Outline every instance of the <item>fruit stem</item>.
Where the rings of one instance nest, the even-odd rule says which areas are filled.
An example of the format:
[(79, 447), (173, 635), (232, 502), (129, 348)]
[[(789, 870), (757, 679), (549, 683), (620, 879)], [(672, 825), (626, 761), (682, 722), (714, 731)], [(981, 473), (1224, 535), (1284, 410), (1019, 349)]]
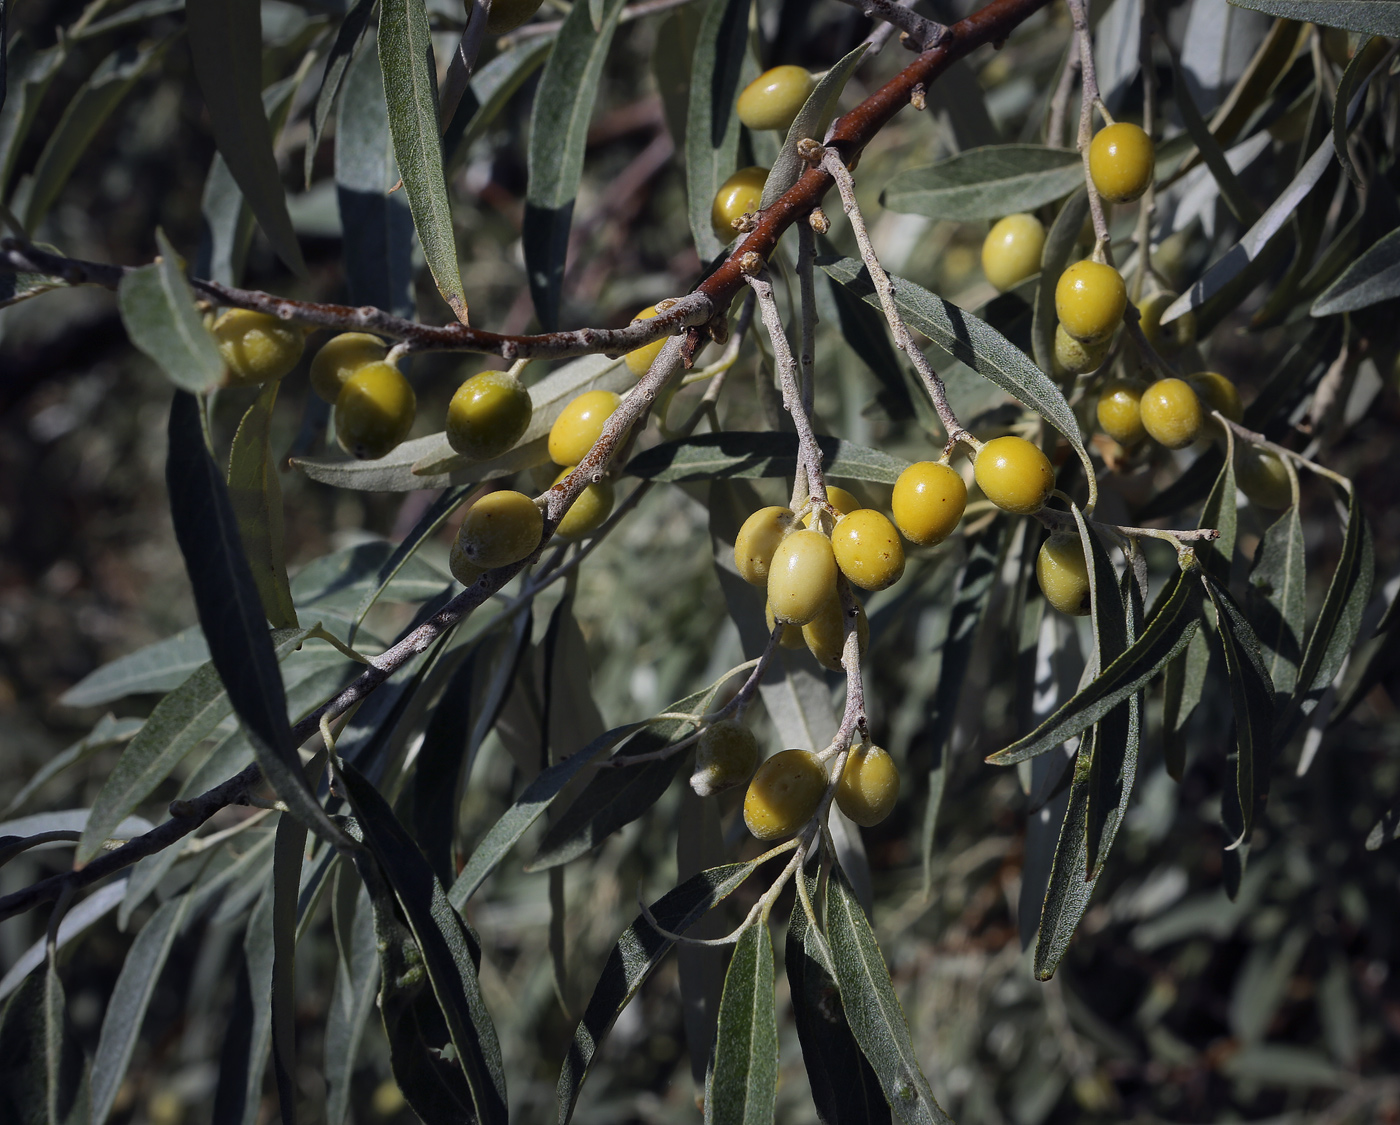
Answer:
[[(1218, 411), (1212, 411), (1211, 416), (1236, 435), (1252, 444), (1292, 461), (1316, 474), (1331, 480), (1350, 495), (1354, 485), (1350, 479), (1323, 466), (1294, 451), (1270, 441), (1263, 435), (1225, 417)], [(1295, 491), (1294, 497), (1296, 502), (1297, 495)]]

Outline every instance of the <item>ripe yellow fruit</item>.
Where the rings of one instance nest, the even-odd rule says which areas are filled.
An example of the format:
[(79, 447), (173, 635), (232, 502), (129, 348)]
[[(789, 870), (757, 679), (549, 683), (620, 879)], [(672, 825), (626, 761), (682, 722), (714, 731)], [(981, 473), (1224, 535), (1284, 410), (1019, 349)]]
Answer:
[(446, 418), (446, 437), (454, 451), (476, 460), (487, 460), (501, 456), (515, 446), (527, 429), (532, 415), (532, 402), (528, 392), (514, 375), (505, 371), (488, 370), (480, 372), (463, 382), (450, 400)]
[(759, 767), (745, 794), (744, 819), (751, 834), (762, 840), (777, 840), (796, 832), (812, 818), (825, 792), (827, 779), (823, 766), (809, 750), (789, 749), (772, 756)]
[[(806, 627), (787, 624), (781, 624), (782, 632), (779, 638), (779, 646), (792, 650), (801, 648), (804, 642), (804, 631)], [(779, 624), (774, 617), (771, 606), (765, 602), (765, 619), (767, 630), (770, 635), (775, 627)]]
[(895, 583), (903, 575), (905, 564), (904, 554), (898, 531), (891, 521), (876, 509), (861, 509), (841, 517), (832, 534), (831, 543), (837, 565), (849, 581), (863, 589), (874, 591), (884, 589)]
[(383, 361), (387, 353), (387, 347), (378, 337), (365, 333), (343, 333), (334, 337), (323, 345), (312, 360), (309, 375), (311, 385), (315, 393), (325, 401), (334, 404), (345, 381), (361, 368), (369, 363)]
[(721, 720), (706, 728), (697, 742), (694, 769), (689, 783), (697, 796), (706, 797), (747, 782), (757, 769), (760, 758), (760, 749), (757, 739), (748, 728), (733, 720)]
[(1139, 198), (1152, 183), (1155, 160), (1153, 141), (1143, 129), (1131, 123), (1119, 122), (1101, 129), (1092, 140), (1089, 153), (1090, 173), (1097, 191), (1105, 199), (1113, 203), (1125, 203)]
[(1140, 327), (1148, 341), (1159, 354), (1168, 357), (1174, 356), (1196, 340), (1196, 319), (1194, 311), (1190, 311), (1162, 326), (1161, 319), (1163, 314), (1179, 295), (1172, 291), (1162, 291), (1147, 298), (1139, 305)]
[(1111, 336), (1097, 341), (1083, 342), (1068, 334), (1062, 325), (1057, 325), (1054, 338), (1054, 363), (1057, 375), (1062, 378), (1066, 375), (1078, 375), (1097, 370), (1102, 364), (1111, 344)]
[(1293, 504), (1292, 488), (1287, 469), (1282, 460), (1272, 452), (1238, 442), (1235, 457), (1236, 484), (1252, 503), (1260, 507), (1272, 509), (1286, 509)]
[(1111, 336), (1123, 317), (1127, 302), (1127, 292), (1121, 275), (1113, 267), (1088, 259), (1072, 264), (1060, 276), (1055, 289), (1055, 304), (1057, 317), (1067, 333), (1079, 340), (1089, 342), (1099, 341)]
[(542, 0), (493, 0), (487, 16), (486, 29), (491, 35), (500, 35), (511, 31), (527, 22), (541, 6)]
[(1040, 271), (1045, 235), (1043, 224), (1034, 215), (1017, 213), (1001, 218), (991, 229), (984, 241), (981, 252), (982, 267), (987, 280), (999, 291), (1005, 292)]
[[(610, 515), (614, 505), (614, 487), (610, 480), (594, 483), (589, 483), (576, 499), (556, 528), (555, 534), (564, 539), (571, 540), (580, 538), (597, 529)], [(577, 466), (571, 466), (563, 469), (554, 480), (554, 484), (560, 483), (574, 471)]]
[(304, 346), (304, 335), (301, 328), (268, 314), (244, 309), (228, 309), (215, 320), (211, 330), (227, 368), (226, 384), (232, 386), (251, 386), (282, 378), (292, 370), (300, 360)]
[(1146, 432), (1142, 423), (1140, 406), (1143, 389), (1137, 384), (1124, 381), (1115, 381), (1104, 386), (1095, 409), (1100, 430), (1122, 445), (1129, 446), (1141, 440)]
[(543, 530), (543, 517), (540, 509), (531, 498), (517, 491), (504, 490), (490, 493), (476, 501), (468, 512), (458, 532), (457, 543), (463, 558), (473, 565), (487, 569), (511, 565), (529, 557), (539, 545)]
[(548, 439), (548, 449), (551, 459), (561, 465), (575, 465), (582, 461), (601, 435), (608, 418), (621, 404), (621, 397), (612, 391), (594, 390), (577, 396), (564, 409), (553, 424)]
[(1229, 420), (1237, 423), (1241, 421), (1243, 416), (1243, 406), (1238, 390), (1232, 381), (1220, 374), (1213, 372), (1201, 372), (1187, 376), (1187, 381), (1202, 402), (1204, 414), (1215, 410)]
[(940, 462), (925, 461), (916, 463), (903, 470), (895, 483), (892, 496), (892, 511), (894, 522), (903, 536), (912, 543), (923, 546), (939, 543), (949, 536), (961, 520), (966, 506), (967, 490), (962, 477), (948, 465)]
[[(639, 379), (646, 374), (668, 340), (665, 337), (627, 353), (624, 360), (631, 374)], [(658, 314), (655, 306), (649, 306), (636, 314), (633, 321), (652, 319)]]
[(776, 130), (786, 133), (798, 113), (816, 85), (816, 77), (803, 67), (792, 65), (781, 65), (767, 70), (745, 87), (737, 99), (736, 110), (741, 123), (753, 130)]
[(974, 462), (974, 478), (987, 499), (1003, 510), (1018, 514), (1030, 514), (1042, 507), (1054, 487), (1054, 473), (1048, 458), (1037, 446), (1019, 437), (1008, 435), (989, 440), (979, 451)]
[(1190, 444), (1199, 436), (1203, 417), (1200, 401), (1196, 393), (1188, 383), (1178, 378), (1166, 378), (1153, 383), (1144, 393), (1140, 402), (1141, 421), (1149, 436), (1169, 449), (1178, 449)]
[(713, 202), (711, 217), (713, 230), (721, 242), (727, 244), (735, 237), (736, 231), (732, 223), (744, 215), (758, 210), (769, 169), (756, 166), (750, 166), (737, 171), (722, 184)]
[[(861, 502), (849, 491), (839, 486), (826, 485), (826, 501), (835, 509), (838, 519), (842, 516), (863, 508)], [(802, 523), (806, 527), (812, 527), (815, 513), (810, 512), (803, 517)]]
[[(840, 598), (838, 594), (828, 600), (813, 620), (801, 627), (800, 636), (816, 660), (824, 666), (834, 671), (842, 670), (841, 660), (845, 642), (845, 620)], [(863, 607), (856, 600), (858, 652), (863, 655), (869, 644), (869, 623)]]
[(1048, 603), (1062, 613), (1073, 616), (1083, 616), (1090, 613), (1090, 586), (1087, 564), (1079, 536), (1074, 533), (1055, 533), (1050, 536), (1041, 547), (1036, 560), (1036, 574), (1041, 589)]
[(791, 509), (779, 506), (770, 506), (758, 510), (747, 518), (736, 536), (734, 552), (736, 569), (744, 580), (755, 586), (766, 586), (774, 553), (781, 542), (794, 529), (795, 516)]
[(900, 778), (898, 768), (886, 750), (876, 745), (865, 748), (853, 747), (849, 752), (835, 795), (836, 804), (847, 817), (862, 827), (872, 827), (887, 818), (893, 808), (899, 794)]
[(338, 441), (346, 452), (361, 460), (382, 458), (406, 438), (413, 425), (416, 411), (416, 397), (410, 384), (396, 367), (386, 362), (376, 362), (363, 366), (343, 384), (335, 405), (335, 426)]
[(837, 568), (830, 541), (818, 532), (809, 530), (795, 530), (779, 543), (772, 556), (767, 583), (768, 600), (776, 620), (789, 624), (804, 625), (812, 620), (835, 591)]

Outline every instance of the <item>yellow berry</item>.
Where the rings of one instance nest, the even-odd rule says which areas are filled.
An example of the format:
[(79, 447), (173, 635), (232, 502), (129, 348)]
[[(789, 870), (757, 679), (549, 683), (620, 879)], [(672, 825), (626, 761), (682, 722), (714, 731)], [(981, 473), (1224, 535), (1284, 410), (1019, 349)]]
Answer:
[(539, 545), (543, 529), (543, 517), (539, 508), (531, 498), (517, 491), (503, 490), (490, 493), (476, 501), (469, 510), (458, 532), (457, 544), (464, 559), (475, 566), (490, 569), (510, 565), (529, 557)]
[(504, 371), (489, 370), (480, 372), (463, 382), (450, 400), (446, 418), (446, 434), (448, 442), (456, 452), (479, 461), (499, 457), (515, 446), (528, 427), (532, 412), (532, 403), (529, 394), (514, 375)]
[[(800, 637), (814, 657), (820, 664), (834, 671), (842, 670), (842, 655), (845, 643), (845, 620), (840, 597), (836, 595), (829, 599), (814, 618), (800, 629)], [(863, 607), (855, 600), (858, 652), (863, 655), (869, 644), (869, 623)]]
[(744, 580), (755, 586), (767, 586), (770, 565), (775, 551), (787, 534), (794, 529), (795, 517), (791, 509), (779, 506), (770, 506), (758, 510), (747, 518), (736, 536), (734, 552), (736, 569)]
[(548, 450), (551, 458), (559, 465), (575, 465), (582, 461), (601, 435), (606, 421), (621, 403), (621, 397), (612, 391), (594, 390), (577, 396), (563, 410), (553, 424), (548, 439)]
[(853, 747), (849, 753), (835, 795), (836, 804), (847, 817), (862, 827), (869, 827), (879, 824), (890, 814), (898, 797), (900, 782), (899, 771), (888, 752), (876, 745), (865, 748)]
[(736, 231), (732, 223), (744, 215), (758, 210), (768, 170), (757, 166), (751, 166), (738, 170), (722, 184), (712, 204), (712, 227), (720, 241), (727, 244), (735, 238)]
[(1161, 320), (1163, 313), (1179, 297), (1174, 291), (1162, 291), (1147, 298), (1139, 305), (1140, 327), (1148, 341), (1159, 354), (1169, 357), (1176, 355), (1184, 348), (1194, 342), (1196, 337), (1196, 320), (1194, 311), (1189, 311), (1163, 326)]
[(1127, 293), (1122, 277), (1114, 267), (1088, 259), (1072, 264), (1060, 276), (1055, 289), (1055, 304), (1057, 317), (1068, 334), (1082, 341), (1099, 341), (1111, 336), (1123, 317), (1127, 302)]
[(500, 35), (511, 31), (527, 22), (541, 6), (542, 0), (493, 0), (487, 15), (486, 28), (487, 32), (493, 35)]
[[(781, 624), (782, 632), (779, 638), (779, 646), (792, 650), (801, 648), (804, 642), (804, 631), (806, 627), (787, 624)], [(779, 624), (774, 617), (771, 606), (765, 602), (765, 619), (767, 630), (770, 635), (774, 629)]]
[(369, 363), (383, 361), (387, 353), (387, 347), (378, 337), (365, 333), (343, 333), (334, 337), (323, 345), (312, 360), (309, 375), (311, 385), (316, 394), (328, 403), (334, 404), (345, 381), (358, 370)]
[[(844, 515), (862, 508), (861, 502), (851, 493), (847, 490), (838, 486), (826, 485), (826, 500), (835, 511), (837, 520)], [(810, 512), (803, 517), (802, 523), (806, 527), (813, 527), (815, 512)]]
[(294, 368), (300, 359), (304, 348), (304, 334), (299, 327), (268, 314), (242, 309), (228, 309), (213, 322), (212, 331), (228, 371), (227, 382), (229, 386), (250, 386), (282, 378)]
[(818, 532), (810, 530), (798, 530), (791, 533), (778, 544), (770, 563), (767, 585), (768, 599), (776, 620), (802, 626), (812, 620), (835, 591), (837, 568), (830, 541)]
[(745, 87), (737, 99), (736, 110), (741, 123), (753, 130), (777, 130), (785, 133), (816, 85), (816, 77), (804, 68), (794, 65), (782, 65), (767, 70)]
[(903, 574), (905, 563), (904, 554), (898, 531), (891, 521), (876, 509), (861, 509), (841, 517), (832, 534), (832, 547), (838, 567), (850, 582), (866, 590), (882, 590), (894, 584)]
[[(576, 499), (559, 523), (554, 533), (562, 538), (570, 540), (580, 538), (598, 529), (611, 513), (614, 503), (614, 489), (611, 481), (604, 480), (596, 483), (589, 483)], [(577, 466), (571, 466), (563, 469), (554, 480), (554, 484), (560, 483), (574, 471)]]
[(991, 229), (982, 245), (981, 258), (984, 273), (990, 283), (1000, 291), (1005, 292), (1040, 271), (1045, 235), (1043, 224), (1034, 216), (1023, 212), (1001, 218)]
[(1204, 413), (1217, 411), (1229, 420), (1238, 423), (1243, 419), (1243, 406), (1238, 390), (1232, 381), (1220, 374), (1213, 372), (1200, 372), (1188, 376), (1186, 380), (1201, 401)]
[(749, 831), (760, 840), (777, 840), (794, 833), (810, 820), (823, 796), (827, 785), (826, 771), (813, 753), (801, 749), (789, 749), (772, 756), (759, 767), (745, 794), (744, 819)]
[(464, 586), (471, 586), (486, 572), (486, 568), (478, 566), (467, 558), (459, 536), (454, 538), (449, 554), (449, 568), (454, 578)]
[(1079, 535), (1071, 533), (1054, 533), (1042, 545), (1036, 560), (1036, 574), (1041, 589), (1048, 603), (1057, 610), (1070, 616), (1082, 616), (1090, 613), (1090, 587), (1087, 565)]
[(343, 384), (335, 405), (335, 426), (337, 439), (346, 452), (361, 460), (382, 458), (407, 437), (415, 418), (416, 398), (411, 385), (396, 367), (386, 362), (376, 362), (363, 366)]
[(915, 544), (925, 546), (939, 543), (950, 535), (961, 520), (966, 506), (967, 490), (962, 477), (946, 463), (925, 461), (916, 463), (903, 470), (895, 483), (892, 496), (892, 512), (896, 526), (906, 539)]
[(1237, 447), (1235, 458), (1236, 483), (1245, 496), (1256, 506), (1272, 509), (1286, 509), (1293, 504), (1292, 486), (1286, 467), (1281, 459), (1271, 452), (1240, 443)]
[(1120, 122), (1101, 129), (1092, 139), (1089, 155), (1090, 172), (1096, 189), (1103, 198), (1113, 203), (1125, 203), (1139, 198), (1152, 183), (1155, 159), (1153, 142), (1144, 130), (1132, 123)]
[(1098, 369), (1107, 353), (1111, 342), (1111, 337), (1085, 343), (1066, 333), (1063, 325), (1057, 325), (1054, 338), (1054, 358), (1057, 374), (1070, 374), (1075, 375), (1084, 374)]
[(1122, 445), (1129, 446), (1141, 440), (1145, 435), (1140, 408), (1142, 389), (1139, 385), (1125, 381), (1115, 381), (1104, 386), (1097, 404), (1096, 413), (1100, 430)]
[(733, 720), (721, 720), (706, 728), (698, 739), (694, 768), (689, 784), (698, 796), (705, 797), (747, 782), (754, 773), (759, 764), (760, 752), (758, 741), (748, 728)]
[(1142, 396), (1140, 406), (1142, 424), (1149, 436), (1169, 449), (1178, 449), (1190, 444), (1199, 436), (1202, 422), (1201, 403), (1196, 393), (1188, 383), (1178, 378), (1166, 378), (1153, 383)]
[[(668, 340), (664, 337), (625, 354), (625, 362), (632, 375), (639, 379), (646, 374)], [(658, 311), (655, 306), (649, 306), (642, 310), (633, 318), (634, 322), (654, 318)]]
[(975, 480), (988, 500), (1005, 511), (1020, 514), (1029, 514), (1040, 509), (1054, 488), (1054, 473), (1048, 458), (1037, 446), (1019, 437), (1008, 435), (986, 442), (977, 454), (974, 464)]

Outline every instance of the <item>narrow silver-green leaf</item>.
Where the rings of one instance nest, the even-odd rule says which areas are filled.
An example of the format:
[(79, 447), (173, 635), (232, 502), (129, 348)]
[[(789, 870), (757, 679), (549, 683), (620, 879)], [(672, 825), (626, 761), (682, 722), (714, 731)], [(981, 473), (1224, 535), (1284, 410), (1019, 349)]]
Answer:
[(1400, 3), (1395, 0), (1230, 0), (1231, 4), (1285, 19), (1309, 22), (1374, 35), (1400, 37)]
[[(370, 901), (350, 864), (346, 861), (337, 875), (337, 891), (342, 885), (352, 893), (349, 911), (332, 913), (341, 956), (337, 960), (336, 978), (327, 1015), (324, 1066), (327, 1083), (326, 1114), (327, 1125), (343, 1125), (348, 1118), (352, 1091), (352, 1079), (363, 1031), (373, 1011), (379, 980), (379, 968)], [(340, 903), (338, 893), (333, 902)]]
[[(528, 40), (501, 53), (473, 74), (468, 89), (475, 108), (459, 130), (450, 130), (444, 135), (443, 142), (448, 167), (453, 168), (464, 158), (471, 145), (485, 133), (511, 98), (544, 63), (554, 46), (554, 39), (547, 37), (539, 37)], [(457, 118), (462, 119), (463, 109), (459, 107)]]
[(773, 946), (766, 917), (761, 919), (742, 934), (732, 955), (724, 983), (713, 1062), (706, 1082), (705, 1115), (706, 1125), (771, 1125), (774, 1118), (779, 1057), (775, 1007)]
[(772, 165), (761, 196), (760, 207), (768, 207), (795, 184), (808, 166), (797, 152), (798, 143), (804, 139), (824, 140), (826, 131), (835, 113), (842, 91), (869, 44), (863, 42), (839, 60), (823, 74), (790, 126), (782, 147)]
[(721, 185), (736, 169), (741, 126), (735, 108), (747, 44), (750, 0), (714, 0), (706, 6), (695, 45), (690, 72), (688, 113), (685, 132), (685, 161), (689, 224), (701, 261), (713, 259), (730, 240), (716, 236), (711, 223), (712, 204)]
[(1316, 317), (1335, 315), (1367, 307), (1400, 296), (1400, 228), (1390, 232), (1372, 245), (1346, 267), (1342, 274), (1315, 300), (1310, 313)]
[(116, 659), (90, 673), (61, 696), (59, 702), (66, 707), (92, 707), (138, 693), (164, 693), (176, 688), (209, 659), (208, 646), (198, 626), (192, 626), (171, 636)]
[(1204, 570), (1221, 584), (1228, 584), (1231, 570), (1237, 533), (1237, 508), (1236, 485), (1233, 458), (1225, 457), (1221, 471), (1208, 497), (1199, 522), (1200, 528), (1214, 528), (1220, 533), (1217, 539), (1200, 543), (1195, 550)]
[(56, 967), (51, 958), (44, 973), (31, 976), (6, 1004), (0, 1016), (0, 1119), (18, 1125), (78, 1125), (88, 1119), (88, 1084), (82, 1052), (67, 1016), (65, 992)]
[(326, 123), (338, 96), (347, 70), (364, 35), (375, 0), (357, 0), (341, 21), (326, 62), (317, 96), (308, 122), (310, 130), (304, 153), (304, 178), (307, 189), (311, 186), (314, 163)]
[(0, 110), (0, 199), (5, 196), (20, 148), (26, 139), (49, 85), (67, 59), (69, 48), (66, 40), (44, 50), (34, 51), (25, 37), (6, 45), (7, 77), (4, 103)]
[(1167, 664), (1164, 671), (1162, 734), (1164, 763), (1169, 776), (1179, 782), (1184, 775), (1187, 749), (1184, 733), (1185, 724), (1200, 702), (1209, 663), (1209, 650), (1205, 634), (1198, 630), (1185, 650)]
[(1083, 184), (1083, 165), (1080, 156), (1072, 150), (1022, 144), (1011, 144), (975, 148), (930, 166), (906, 170), (893, 176), (881, 194), (881, 203), (892, 211), (917, 214), (940, 220), (973, 220), (996, 219), (1013, 212), (1031, 210), (1064, 197)]
[(1174, 79), (1175, 102), (1188, 134), (1200, 154), (1229, 209), (1242, 224), (1251, 225), (1259, 219), (1259, 210), (1245, 191), (1227, 160), (1225, 153), (1204, 119), (1191, 94), (1189, 85), (1174, 52), (1168, 51)]
[(1335, 94), (1332, 116), (1332, 128), (1334, 147), (1343, 170), (1358, 190), (1364, 190), (1365, 185), (1351, 158), (1348, 145), (1348, 108), (1359, 86), (1369, 78), (1371, 72), (1390, 48), (1383, 38), (1373, 37), (1360, 45), (1346, 67)]
[(1266, 670), (1280, 702), (1290, 696), (1296, 683), (1305, 623), (1305, 560), (1303, 528), (1296, 504), (1291, 506), (1267, 529), (1257, 548), (1246, 594), (1246, 606), (1259, 640)]
[[(624, 472), (646, 479), (671, 482), (734, 478), (791, 477), (797, 462), (797, 435), (777, 432), (724, 431), (657, 445), (632, 458)], [(825, 434), (817, 438), (822, 450), (824, 473), (836, 478), (893, 484), (909, 462), (880, 450), (863, 447)]]
[(271, 421), (279, 384), (273, 380), (266, 385), (242, 419), (231, 445), (228, 479), (229, 494), (243, 545), (266, 616), (273, 628), (298, 628), (297, 614), (292, 602), (286, 568), (285, 538), (280, 484), (271, 448)]
[(298, 897), (307, 835), (306, 825), (292, 816), (282, 815), (275, 832), (273, 867), (272, 943), (273, 959), (270, 988), (272, 1057), (282, 1125), (296, 1125), (295, 960)]
[(203, 394), (218, 385), (224, 375), (224, 363), (214, 339), (206, 329), (195, 305), (193, 293), (183, 273), (181, 261), (161, 231), (156, 232), (161, 255), (156, 262), (130, 272), (123, 277), (118, 290), (118, 300), (124, 325), (133, 344), (154, 361), (175, 385), (196, 394)]

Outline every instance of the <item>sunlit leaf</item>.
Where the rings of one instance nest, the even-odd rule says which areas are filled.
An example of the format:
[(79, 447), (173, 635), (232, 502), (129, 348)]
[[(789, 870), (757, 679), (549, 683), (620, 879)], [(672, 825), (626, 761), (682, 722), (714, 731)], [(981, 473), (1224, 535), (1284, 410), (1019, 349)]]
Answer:
[(1238, 6), (1291, 20), (1304, 21), (1374, 35), (1400, 37), (1400, 3), (1395, 0), (1229, 0)]
[(229, 494), (243, 545), (267, 619), (277, 629), (297, 628), (298, 623), (288, 584), (281, 490), (271, 448), (271, 421), (279, 383), (271, 380), (242, 418), (231, 445), (228, 480)]
[(705, 1102), (705, 1121), (714, 1125), (767, 1125), (773, 1121), (778, 1075), (778, 1039), (775, 1009), (773, 947), (766, 917), (761, 919), (741, 934), (730, 961), (719, 1010), (719, 1019), (713, 1063), (708, 1077)]
[[(797, 464), (798, 446), (796, 434), (776, 432), (723, 431), (656, 445), (633, 458), (624, 469), (630, 475), (658, 481), (693, 481), (733, 478), (791, 477)], [(822, 451), (824, 474), (836, 478), (893, 484), (908, 462), (880, 450), (867, 448), (823, 434), (817, 439)]]
[(716, 236), (711, 223), (712, 205), (721, 185), (736, 169), (741, 126), (734, 108), (744, 63), (751, 0), (717, 0), (706, 6), (697, 36), (690, 70), (689, 105), (685, 134), (685, 164), (689, 224), (696, 248), (702, 262), (714, 258), (729, 240)]
[(793, 186), (807, 168), (806, 162), (798, 155), (797, 146), (801, 140), (809, 138), (822, 141), (836, 109), (842, 91), (864, 54), (868, 45), (862, 42), (830, 67), (821, 77), (789, 127), (784, 143), (771, 167), (761, 197), (760, 208), (769, 206)]
[(1311, 310), (1313, 316), (1328, 316), (1357, 310), (1400, 296), (1400, 229), (1395, 229), (1377, 241), (1351, 262), (1342, 273), (1315, 301)]
[(224, 361), (212, 336), (206, 329), (196, 307), (193, 292), (184, 275), (181, 260), (161, 231), (156, 232), (161, 255), (155, 263), (139, 268), (122, 277), (118, 297), (124, 326), (133, 344), (153, 360), (176, 386), (196, 394), (202, 394), (217, 386), (224, 374)]
[(880, 198), (884, 206), (892, 211), (918, 214), (941, 220), (966, 220), (997, 219), (1012, 212), (1029, 211), (1062, 198), (1084, 184), (1083, 161), (1075, 151), (1022, 144), (987, 146), (963, 152), (931, 166), (900, 171), (890, 179)]

